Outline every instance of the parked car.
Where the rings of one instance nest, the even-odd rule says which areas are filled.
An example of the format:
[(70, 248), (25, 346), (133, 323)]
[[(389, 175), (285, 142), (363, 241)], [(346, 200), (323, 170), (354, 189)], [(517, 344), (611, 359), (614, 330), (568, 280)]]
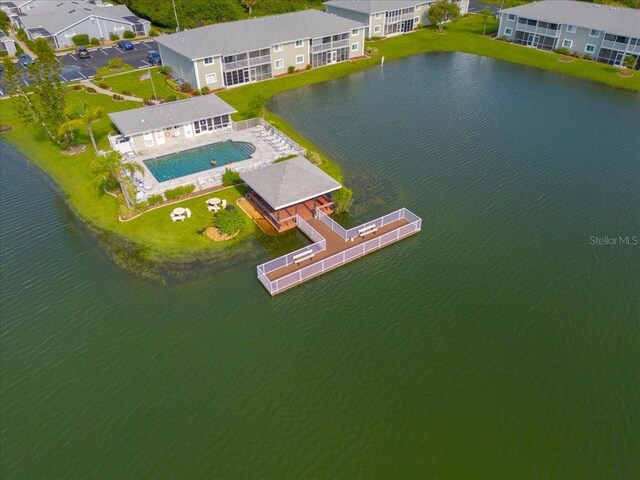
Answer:
[(91, 54), (90, 53), (87, 49), (86, 47), (78, 47), (76, 50), (76, 54), (79, 59), (84, 59), (91, 58)]
[(21, 64), (26, 67), (28, 65), (32, 63), (33, 63), (33, 59), (27, 54), (26, 53), (22, 53), (18, 55), (18, 59)]
[(122, 50), (132, 50), (134, 49), (134, 45), (130, 41), (126, 40), (122, 40), (117, 43), (117, 47), (121, 49)]
[(160, 54), (156, 51), (151, 50), (147, 54), (147, 61), (152, 65), (162, 65), (162, 62)]

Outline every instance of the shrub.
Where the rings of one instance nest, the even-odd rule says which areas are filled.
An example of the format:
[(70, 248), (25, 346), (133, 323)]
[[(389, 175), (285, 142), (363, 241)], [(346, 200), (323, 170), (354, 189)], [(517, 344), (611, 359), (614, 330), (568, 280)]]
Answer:
[(24, 51), (20, 44), (16, 43), (15, 45), (16, 49), (16, 55), (20, 55), (20, 54), (24, 53)]
[(591, 55), (587, 53), (588, 54), (584, 54), (582, 58), (586, 60), (590, 60), (592, 59)]
[(143, 104), (146, 106), (150, 106), (154, 104), (154, 100), (150, 98), (144, 98), (143, 100)]
[(154, 37), (156, 37), (160, 35), (159, 31), (157, 29), (153, 28), (151, 28), (149, 32), (149, 36)]
[(4, 57), (8, 56), (8, 52), (6, 51), (0, 51), (0, 57)]
[(124, 97), (122, 95), (116, 94), (115, 93), (112, 95), (112, 99), (118, 101), (124, 100)]
[(172, 71), (171, 67), (167, 66), (160, 66), (157, 71), (162, 75), (166, 75), (165, 76), (171, 73)]
[(135, 33), (129, 30), (125, 30), (123, 33), (123, 38), (126, 39), (132, 39), (136, 37)]
[(176, 101), (177, 100), (177, 96), (175, 95), (170, 95), (166, 97), (165, 96), (165, 101), (168, 102)]
[(72, 37), (72, 42), (77, 46), (85, 46), (90, 44), (89, 34), (80, 34)]
[(73, 85), (72, 89), (77, 91), (82, 90), (83, 90), (83, 86), (78, 84), (74, 85)]
[(109, 91), (110, 87), (107, 83), (103, 82), (99, 82), (98, 85), (99, 87), (104, 89)]
[(234, 185), (242, 182), (239, 173), (234, 171), (227, 168), (223, 174), (222, 177), (222, 181), (223, 185), (228, 186)]
[(188, 184), (164, 191), (164, 195), (167, 200), (172, 200), (184, 197), (192, 193), (195, 189), (195, 184)]
[(173, 90), (179, 91), (180, 89), (180, 87), (177, 82), (176, 82), (169, 78), (166, 78), (166, 83), (169, 88)]
[(378, 36), (374, 36), (369, 39), (372, 41), (376, 41), (381, 39), (383, 37)]
[(555, 50), (556, 53), (563, 55), (567, 55), (569, 54), (569, 50), (566, 48), (562, 47)]
[(153, 206), (163, 202), (164, 201), (164, 197), (160, 194), (153, 194), (155, 195), (150, 195), (147, 199), (148, 205)]
[(210, 88), (206, 86), (201, 89), (201, 93), (202, 95), (206, 95), (210, 93)]
[(192, 89), (191, 85), (187, 82), (185, 82), (180, 89), (182, 92), (187, 93), (191, 92), (192, 90)]
[(95, 74), (97, 75), (93, 75), (95, 76), (93, 77), (94, 81), (101, 81), (103, 77), (103, 76), (99, 74)]
[(111, 59), (110, 59), (108, 63), (109, 70), (110, 69), (121, 69), (123, 65), (123, 60), (119, 57), (115, 57)]
[(242, 213), (238, 210), (228, 210), (224, 209), (213, 215), (213, 226), (219, 229), (222, 234), (231, 235), (241, 230), (245, 225), (245, 221)]
[(99, 39), (94, 37), (95, 38), (91, 38), (90, 43), (95, 46), (100, 45), (100, 41)]
[(122, 95), (129, 96), (133, 96), (132, 92), (125, 90), (121, 92)]
[(311, 70), (312, 68), (312, 63), (311, 65), (310, 63), (306, 65), (306, 70)]
[(337, 214), (338, 213), (343, 213), (348, 212), (351, 207), (353, 203), (353, 192), (348, 188), (343, 186), (333, 194), (333, 200), (335, 204)]
[(308, 151), (306, 157), (309, 161), (315, 165), (319, 165), (322, 161), (320, 155), (316, 152), (312, 151)]
[(86, 89), (87, 93), (97, 93), (96, 89), (92, 87), (87, 87)]
[(119, 40), (119, 36), (114, 32), (110, 32), (109, 34), (109, 38), (111, 41), (115, 41)]
[(201, 91), (198, 89), (194, 90), (192, 93), (194, 94), (192, 95), (199, 96), (201, 95)]
[(287, 70), (290, 75), (292, 73), (295, 72), (295, 66), (289, 66)]

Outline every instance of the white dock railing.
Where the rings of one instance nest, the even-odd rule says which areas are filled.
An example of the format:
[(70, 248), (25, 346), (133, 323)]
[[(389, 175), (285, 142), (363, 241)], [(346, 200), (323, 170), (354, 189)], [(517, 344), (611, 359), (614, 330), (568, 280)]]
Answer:
[[(320, 219), (346, 241), (351, 240), (351, 232), (355, 232), (356, 237), (359, 229), (372, 225), (383, 226), (398, 220), (403, 219), (410, 222), (391, 231), (337, 253), (272, 281), (268, 279), (267, 274), (293, 263), (293, 257), (313, 247), (315, 253), (325, 250), (326, 242), (321, 249), (316, 250), (321, 243), (317, 242), (308, 247), (302, 248), (257, 267), (258, 279), (272, 296), (293, 286), (304, 282), (327, 271), (335, 268), (404, 238), (421, 230), (421, 218), (405, 208), (403, 208), (389, 214), (351, 229), (346, 230), (331, 219), (322, 212), (317, 210)], [(309, 238), (324, 238), (306, 222), (300, 218), (301, 222), (297, 224)], [(306, 233), (305, 228), (311, 229), (312, 233)]]

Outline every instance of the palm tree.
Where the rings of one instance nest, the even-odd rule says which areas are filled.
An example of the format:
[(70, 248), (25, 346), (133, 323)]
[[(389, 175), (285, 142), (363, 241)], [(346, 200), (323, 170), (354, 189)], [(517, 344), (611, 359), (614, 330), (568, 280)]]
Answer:
[(82, 104), (72, 106), (67, 112), (71, 119), (61, 125), (58, 132), (58, 137), (61, 137), (68, 133), (85, 127), (88, 132), (95, 152), (98, 153), (97, 145), (94, 136), (91, 124), (100, 119), (103, 113), (103, 108), (92, 106), (85, 102), (80, 103)]

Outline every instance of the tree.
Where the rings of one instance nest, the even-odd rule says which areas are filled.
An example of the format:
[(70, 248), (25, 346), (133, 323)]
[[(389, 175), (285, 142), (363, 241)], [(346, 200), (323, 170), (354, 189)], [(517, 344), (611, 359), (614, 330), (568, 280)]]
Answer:
[(483, 27), (483, 37), (486, 33), (486, 28), (488, 19), (492, 16), (492, 12), (490, 8), (486, 7), (482, 9), (480, 13), (483, 19), (484, 24)]
[(335, 205), (337, 213), (344, 213), (348, 212), (351, 207), (353, 203), (353, 192), (349, 189), (344, 186), (332, 194)]
[(246, 7), (249, 15), (251, 15), (253, 7), (256, 5), (257, 1), (258, 0), (242, 0), (242, 4)]
[(628, 69), (633, 70), (637, 67), (638, 58), (632, 55), (627, 55), (624, 59), (624, 66)]
[[(103, 178), (103, 187), (109, 183), (109, 176), (117, 180), (121, 177), (120, 183), (122, 191), (127, 192), (130, 198), (135, 198), (135, 190), (130, 179), (135, 173), (144, 173), (144, 169), (140, 164), (132, 162), (121, 162), (121, 158), (119, 152), (115, 151), (111, 151), (105, 155), (99, 155), (94, 158), (90, 165), (90, 170), (95, 176)], [(122, 177), (123, 170), (129, 172), (129, 177)]]
[(75, 105), (69, 108), (65, 112), (71, 119), (62, 124), (58, 131), (58, 138), (81, 128), (86, 128), (88, 132), (95, 152), (98, 153), (98, 149), (93, 132), (92, 123), (93, 123), (101, 118), (103, 113), (103, 109), (99, 107), (89, 105), (85, 102), (78, 105)]
[(264, 117), (266, 109), (267, 99), (261, 90), (251, 98), (250, 107), (252, 114), (258, 115), (260, 117)]
[(443, 0), (439, 0), (432, 5), (428, 12), (428, 19), (433, 24), (437, 24), (439, 33), (443, 31), (444, 24), (448, 21), (454, 21), (459, 17), (460, 13), (458, 5), (454, 3), (447, 2)]

